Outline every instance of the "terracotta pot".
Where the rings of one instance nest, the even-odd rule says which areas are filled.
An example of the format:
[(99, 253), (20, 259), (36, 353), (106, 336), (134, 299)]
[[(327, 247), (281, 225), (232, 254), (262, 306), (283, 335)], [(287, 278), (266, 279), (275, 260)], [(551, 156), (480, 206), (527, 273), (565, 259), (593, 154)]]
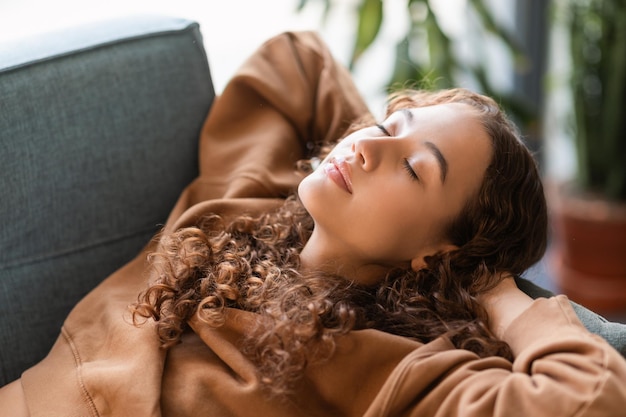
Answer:
[(569, 187), (552, 187), (548, 195), (553, 229), (553, 238), (550, 257), (558, 288), (571, 299), (601, 314), (610, 315), (626, 311), (626, 203), (609, 202), (595, 196), (583, 195), (573, 192)]

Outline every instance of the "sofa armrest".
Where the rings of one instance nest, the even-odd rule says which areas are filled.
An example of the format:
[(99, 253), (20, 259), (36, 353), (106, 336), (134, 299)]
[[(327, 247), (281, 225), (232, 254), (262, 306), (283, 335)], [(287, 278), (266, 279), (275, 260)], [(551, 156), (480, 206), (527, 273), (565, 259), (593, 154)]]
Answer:
[(0, 188), (3, 194), (0, 204), (0, 329), (0, 386), (18, 377), (22, 371), (44, 357), (57, 336), (64, 318), (79, 299), (102, 280), (137, 254), (163, 223), (181, 191), (197, 174), (197, 151), (199, 132), (215, 95), (199, 28), (195, 22), (167, 17), (137, 16), (100, 22), (0, 45)]

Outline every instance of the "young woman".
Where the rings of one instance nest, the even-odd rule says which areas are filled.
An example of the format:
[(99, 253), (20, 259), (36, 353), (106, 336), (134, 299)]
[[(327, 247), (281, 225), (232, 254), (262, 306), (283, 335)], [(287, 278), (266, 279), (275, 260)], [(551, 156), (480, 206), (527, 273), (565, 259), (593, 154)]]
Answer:
[[(386, 119), (375, 124), (346, 74), (314, 33), (285, 34), (269, 41), (244, 65), (215, 105), (202, 133), (200, 177), (182, 195), (157, 243), (150, 247), (150, 264), (139, 258), (108, 279), (74, 309), (49, 357), (23, 375), (20, 386), (11, 387), (32, 415), (190, 415), (241, 416), (253, 415), (438, 416), (531, 415), (535, 416), (614, 415), (626, 405), (626, 361), (602, 339), (586, 331), (563, 296), (534, 301), (516, 287), (513, 278), (541, 258), (546, 246), (546, 206), (535, 162), (493, 100), (464, 90), (401, 93), (391, 99)], [(306, 178), (293, 167), (299, 160), (323, 157)]]

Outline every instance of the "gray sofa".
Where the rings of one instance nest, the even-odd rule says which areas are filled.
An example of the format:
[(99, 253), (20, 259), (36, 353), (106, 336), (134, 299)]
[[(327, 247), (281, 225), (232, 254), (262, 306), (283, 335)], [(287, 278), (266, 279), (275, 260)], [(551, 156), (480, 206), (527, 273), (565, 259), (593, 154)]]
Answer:
[[(108, 21), (0, 45), (0, 189), (2, 193), (0, 210), (0, 386), (18, 378), (23, 371), (44, 357), (57, 337), (64, 319), (74, 304), (107, 276), (134, 257), (160, 228), (181, 191), (197, 174), (197, 148), (199, 133), (214, 98), (214, 91), (199, 27), (193, 21), (164, 17), (139, 16)], [(576, 311), (590, 329), (603, 336), (626, 356), (626, 326), (609, 322), (575, 304)], [(552, 295), (526, 280), (518, 280), (518, 286), (535, 297)]]
[(199, 132), (214, 97), (214, 90), (198, 24), (187, 20), (153, 16), (138, 16), (97, 23), (0, 45), (0, 189), (2, 193), (0, 211), (0, 386), (20, 376), (21, 372), (44, 357), (58, 335), (63, 319), (78, 300), (104, 278), (136, 255), (163, 223), (181, 191), (197, 174), (197, 146)]

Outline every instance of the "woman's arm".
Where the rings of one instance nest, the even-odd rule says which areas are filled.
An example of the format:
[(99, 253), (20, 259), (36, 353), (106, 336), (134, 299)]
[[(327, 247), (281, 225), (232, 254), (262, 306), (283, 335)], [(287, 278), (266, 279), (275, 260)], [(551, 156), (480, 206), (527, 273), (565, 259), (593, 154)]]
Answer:
[(500, 284), (480, 296), (479, 300), (488, 312), (492, 331), (510, 345), (514, 355), (513, 363), (498, 357), (479, 358), (471, 352), (453, 348), (449, 342), (439, 339), (411, 353), (396, 367), (370, 408), (367, 416), (394, 416), (401, 410), (412, 410), (406, 415), (444, 417), (496, 417), (525, 416), (542, 417), (623, 416), (626, 409), (626, 360), (600, 337), (589, 332), (581, 324), (565, 296), (533, 299), (517, 288), (512, 278), (503, 278)]
[(392, 373), (370, 407), (367, 416), (388, 416), (400, 414), (400, 410), (411, 416), (458, 417), (496, 417), (525, 416), (542, 417), (623, 416), (626, 409), (626, 360), (600, 337), (589, 332), (583, 327), (565, 296), (533, 300), (517, 289), (509, 278), (480, 298), (492, 318), (492, 329), (511, 346), (514, 356), (513, 363), (498, 357), (478, 358), (474, 353), (454, 348), (449, 342), (439, 339), (407, 355)]
[(532, 305), (533, 299), (518, 288), (513, 277), (504, 277), (496, 287), (479, 296), (480, 302), (487, 311), (489, 318), (489, 325), (492, 331), (498, 338), (502, 338), (505, 331), (508, 327), (510, 323), (514, 320)]
[[(511, 375), (501, 380), (500, 395), (510, 395), (512, 401), (519, 401), (517, 408), (533, 415), (541, 415), (542, 410), (560, 410), (554, 404), (564, 403), (560, 409), (566, 415), (596, 415), (593, 410), (600, 411), (600, 415), (621, 415), (626, 405), (626, 362), (601, 338), (588, 332), (580, 322), (566, 297), (562, 296), (536, 301), (520, 290), (512, 278), (506, 277), (493, 289), (480, 296), (480, 301), (488, 312), (491, 330), (510, 345), (515, 356)], [(565, 410), (575, 411), (574, 403), (580, 408), (576, 413), (566, 414)]]

